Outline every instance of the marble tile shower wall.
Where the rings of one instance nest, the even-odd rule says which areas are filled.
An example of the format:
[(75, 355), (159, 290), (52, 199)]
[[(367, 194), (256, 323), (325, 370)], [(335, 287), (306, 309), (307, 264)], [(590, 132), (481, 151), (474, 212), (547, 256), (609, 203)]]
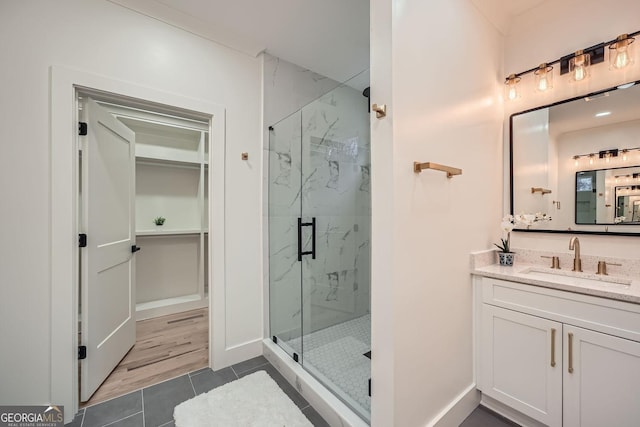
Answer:
[[(370, 232), (370, 187), (369, 119), (367, 111), (367, 100), (359, 91), (347, 86), (340, 86), (276, 124), (266, 139), (265, 155), (267, 202), (265, 211), (268, 215), (268, 252), (271, 332), (286, 340), (300, 336), (304, 312), (304, 334), (366, 314), (369, 310)], [(300, 215), (306, 220), (315, 217), (317, 222), (317, 258), (304, 257), (301, 271), (297, 256), (297, 219)], [(268, 105), (266, 87), (269, 83), (269, 77), (275, 75), (273, 82), (277, 82), (279, 73), (309, 77), (314, 75), (296, 70), (292, 64), (265, 60), (265, 109)], [(307, 83), (320, 92), (332, 84), (315, 76)], [(305, 249), (310, 248), (311, 233), (308, 229), (303, 238)], [(273, 75), (267, 70), (269, 64), (278, 66), (272, 68)], [(274, 96), (275, 87), (271, 87), (270, 93)]]

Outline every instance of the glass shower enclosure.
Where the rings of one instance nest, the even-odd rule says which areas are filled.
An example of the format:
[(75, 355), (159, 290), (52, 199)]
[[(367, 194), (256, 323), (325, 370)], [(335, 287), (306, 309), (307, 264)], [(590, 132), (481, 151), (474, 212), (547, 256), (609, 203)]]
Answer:
[(346, 82), (269, 128), (269, 172), (268, 176), (269, 240), (270, 331), (273, 340), (309, 372), (365, 420), (370, 420), (370, 269), (371, 204), (370, 189), (370, 140), (368, 98), (363, 95), (363, 88)]

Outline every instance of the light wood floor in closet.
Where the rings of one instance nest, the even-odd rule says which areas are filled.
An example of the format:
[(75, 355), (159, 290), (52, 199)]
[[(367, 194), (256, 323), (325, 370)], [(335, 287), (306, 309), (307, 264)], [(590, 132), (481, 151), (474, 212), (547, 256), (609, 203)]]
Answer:
[(136, 342), (134, 346), (96, 392), (88, 402), (82, 403), (81, 407), (87, 406), (117, 397), (128, 393), (208, 366), (208, 309), (204, 308), (146, 320), (138, 321), (136, 325)]

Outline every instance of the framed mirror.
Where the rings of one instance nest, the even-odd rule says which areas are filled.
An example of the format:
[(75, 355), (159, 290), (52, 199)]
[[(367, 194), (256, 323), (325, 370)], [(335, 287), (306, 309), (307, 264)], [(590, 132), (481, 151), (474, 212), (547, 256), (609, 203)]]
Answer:
[(510, 118), (510, 155), (511, 213), (516, 215), (542, 213), (553, 219), (537, 223), (520, 231), (568, 233), (610, 234), (640, 236), (640, 83), (632, 82), (627, 84), (546, 106), (513, 114)]

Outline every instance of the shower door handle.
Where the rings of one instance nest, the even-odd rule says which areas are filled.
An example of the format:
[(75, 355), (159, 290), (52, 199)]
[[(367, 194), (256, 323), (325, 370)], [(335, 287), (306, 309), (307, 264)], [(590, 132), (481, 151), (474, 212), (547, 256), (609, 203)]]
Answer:
[[(311, 222), (307, 222), (303, 223), (302, 218), (298, 218), (298, 261), (302, 261), (302, 255), (312, 255), (312, 259), (316, 259), (316, 219), (317, 218), (313, 217)], [(312, 251), (302, 251), (302, 227), (311, 225), (312, 229)]]

